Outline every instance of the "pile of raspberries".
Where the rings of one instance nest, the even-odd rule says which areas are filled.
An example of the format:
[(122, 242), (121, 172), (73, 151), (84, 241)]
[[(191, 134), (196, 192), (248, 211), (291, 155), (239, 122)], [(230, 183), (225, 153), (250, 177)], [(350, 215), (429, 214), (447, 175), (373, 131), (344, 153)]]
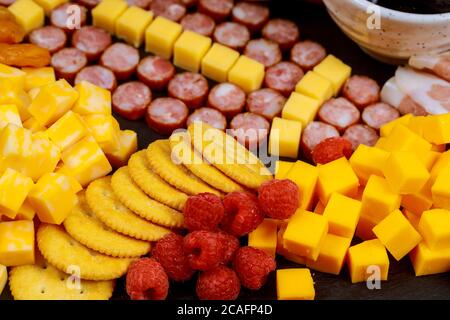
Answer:
[(204, 193), (189, 197), (184, 208), (185, 225), (189, 233), (184, 236), (174, 233), (168, 234), (157, 242), (152, 251), (150, 258), (142, 258), (132, 263), (127, 273), (126, 288), (131, 299), (140, 299), (161, 300), (166, 299), (169, 288), (169, 281), (182, 282), (190, 280), (198, 272), (196, 291), (198, 298), (202, 300), (236, 300), (242, 286), (251, 290), (259, 290), (266, 282), (269, 273), (276, 269), (275, 258), (264, 251), (248, 246), (240, 247), (239, 237), (243, 237), (257, 228), (265, 217), (282, 220), (289, 219), (299, 207), (299, 191), (296, 184), (287, 179), (279, 180), (274, 179), (261, 185), (257, 196), (249, 192), (231, 192), (222, 199), (214, 194)]

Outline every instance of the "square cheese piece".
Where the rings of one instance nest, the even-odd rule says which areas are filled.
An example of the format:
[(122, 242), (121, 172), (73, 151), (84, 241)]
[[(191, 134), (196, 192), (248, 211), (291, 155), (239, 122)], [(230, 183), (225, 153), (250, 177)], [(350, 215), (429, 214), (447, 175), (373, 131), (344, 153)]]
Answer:
[(7, 80), (7, 82), (21, 89), (25, 89), (25, 85), (26, 73), (20, 69), (13, 67), (0, 63), (0, 80)]
[(11, 267), (12, 266), (29, 265), (34, 264), (35, 258), (35, 238), (34, 225), (33, 221), (13, 221), (9, 222), (0, 222), (0, 265)]
[(379, 280), (386, 281), (388, 277), (389, 263), (389, 259), (385, 247), (377, 238), (373, 240), (366, 241), (349, 248), (347, 258), (348, 266), (352, 283), (365, 282), (370, 276), (379, 276)]
[(309, 210), (312, 208), (312, 204), (314, 200), (315, 192), (318, 178), (319, 170), (318, 168), (307, 163), (302, 161), (297, 161), (288, 172), (284, 178), (289, 179), (295, 183), (296, 183), (299, 189), (299, 198), (300, 202), (299, 207), (303, 209)]
[(71, 170), (66, 166), (63, 165), (54, 172), (65, 175), (69, 180), (71, 187), (72, 191), (76, 194), (84, 189), (83, 188), (81, 185), (72, 174)]
[(375, 175), (383, 177), (383, 171), (384, 165), (387, 160), (389, 156), (389, 152), (375, 147), (370, 147), (363, 144), (360, 144), (349, 159), (350, 164), (358, 177), (362, 185), (365, 185), (371, 175)]
[(14, 104), (17, 108), (19, 112), (22, 121), (25, 121), (31, 117), (31, 115), (28, 109), (30, 104), (31, 100), (28, 94), (22, 89), (22, 84), (17, 82), (18, 80), (14, 77), (7, 79), (1, 79), (0, 75), (0, 92), (2, 93), (0, 96), (0, 105), (7, 104)]
[(148, 11), (141, 8), (135, 6), (131, 6), (122, 13), (120, 17), (116, 20), (115, 27), (116, 36), (137, 48), (143, 43), (144, 39), (144, 34), (146, 29), (149, 25), (153, 19), (153, 15), (152, 11)]
[(340, 91), (342, 87), (347, 80), (350, 76), (352, 71), (351, 67), (342, 62), (341, 60), (332, 55), (328, 55), (323, 61), (313, 68), (314, 72), (331, 81), (334, 91), (334, 95), (337, 95)]
[(393, 129), (399, 124), (408, 127), (411, 121), (414, 117), (413, 115), (409, 113), (388, 123), (384, 125), (380, 128), (380, 135), (381, 137), (385, 137), (389, 136)]
[(32, 136), (31, 132), (21, 127), (9, 123), (0, 133), (0, 173), (2, 173), (8, 168), (10, 168), (20, 172), (28, 176), (28, 168), (29, 160), (32, 156)]
[(275, 179), (284, 179), (289, 171), (293, 166), (295, 162), (285, 161), (277, 160), (275, 164)]
[(296, 92), (310, 97), (319, 101), (321, 104), (332, 97), (334, 93), (333, 85), (331, 81), (318, 74), (313, 71), (308, 71), (304, 76), (297, 84), (295, 90)]
[(420, 217), (416, 215), (410, 211), (404, 208), (403, 207), (402, 213), (405, 217), (410, 223), (414, 228), (414, 229), (418, 231), (418, 226), (420, 221)]
[(254, 91), (260, 88), (264, 79), (265, 74), (265, 70), (264, 65), (255, 60), (252, 59), (245, 56), (241, 55), (238, 59), (234, 65), (230, 70), (228, 74), (228, 81), (238, 86), (242, 89), (247, 93)]
[(60, 149), (53, 143), (45, 132), (40, 132), (33, 134), (32, 139), (33, 146), (32, 149), (32, 155), (28, 162), (28, 174), (35, 182), (43, 175), (47, 173), (53, 172), (61, 157)]
[(450, 248), (438, 249), (431, 250), (423, 240), (409, 255), (412, 264), (415, 272), (415, 276), (421, 276), (434, 274), (443, 273), (450, 271)]
[(432, 207), (433, 203), (432, 195), (430, 187), (426, 184), (419, 192), (412, 194), (403, 195), (401, 204), (404, 208), (418, 216), (421, 216), (424, 211), (428, 210)]
[(102, 1), (91, 11), (92, 15), (92, 21), (94, 26), (102, 28), (113, 34), (115, 33), (115, 23), (121, 14), (126, 10), (128, 6), (126, 1), (120, 0), (109, 0), (107, 1)]
[(32, 188), (34, 184), (32, 179), (15, 170), (8, 168), (3, 173), (0, 178), (0, 212), (7, 216), (14, 219), (18, 211), (23, 204), (28, 194)]
[(435, 181), (431, 188), (432, 196), (434, 203), (437, 207), (446, 209), (450, 211), (450, 165), (443, 169), (442, 169), (436, 177)]
[(0, 264), (0, 295), (1, 295), (7, 283), (8, 279), (8, 275), (6, 266)]
[(433, 209), (423, 213), (420, 219), (418, 227), (419, 231), (423, 237), (425, 242), (430, 249), (435, 250), (446, 249), (450, 249), (450, 211), (443, 209)]
[(305, 268), (300, 268), (296, 269), (289, 269), (277, 270), (276, 274), (277, 288), (277, 296), (278, 300), (314, 300), (315, 294), (314, 286), (314, 282), (312, 278), (310, 270)]
[(431, 151), (432, 145), (424, 139), (412, 131), (402, 124), (399, 124), (394, 127), (389, 135), (383, 144), (383, 148), (387, 151), (408, 151), (415, 152), (419, 157), (425, 152)]
[(309, 123), (313, 121), (318, 111), (321, 104), (319, 100), (312, 98), (302, 94), (296, 92), (292, 92), (289, 98), (285, 104), (282, 111), (282, 118), (285, 119), (299, 121), (302, 123), (303, 127), (306, 127)]
[(0, 105), (0, 131), (9, 124), (13, 124), (17, 126), (22, 127), (22, 123), (19, 112), (17, 108), (14, 104), (7, 104), (5, 105)]
[(337, 193), (333, 193), (328, 202), (322, 215), (327, 218), (329, 225), (329, 232), (335, 235), (347, 238), (353, 238), (360, 214), (361, 208), (361, 202)]
[(201, 73), (206, 77), (218, 82), (226, 82), (228, 77), (228, 73), (239, 57), (239, 52), (230, 48), (225, 46), (218, 43), (214, 43), (202, 60), (201, 67)]
[(69, 147), (80, 140), (82, 138), (89, 132), (85, 124), (79, 115), (71, 111), (69, 111), (45, 131), (53, 143), (63, 150)]
[(118, 139), (119, 145), (116, 151), (106, 154), (107, 157), (111, 165), (115, 168), (119, 168), (123, 166), (127, 165), (129, 159), (137, 150), (138, 146), (137, 135), (135, 131), (129, 130), (121, 130), (118, 135), (119, 135)]
[(253, 231), (248, 235), (248, 246), (256, 248), (264, 251), (271, 256), (275, 257), (276, 248), (277, 244), (277, 236), (278, 226), (276, 221), (271, 219), (264, 219), (264, 221)]
[(306, 260), (305, 258), (290, 252), (284, 247), (284, 241), (283, 239), (284, 235), (287, 225), (281, 225), (277, 233), (277, 242), (276, 253), (282, 256), (286, 259), (293, 262), (298, 263), (296, 264), (306, 265)]
[(426, 117), (426, 119), (423, 128), (424, 136), (426, 140), (434, 144), (439, 145), (450, 143), (450, 114), (448, 113), (446, 114), (430, 116)]
[(395, 210), (372, 229), (374, 233), (387, 249), (394, 257), (398, 261), (402, 259), (405, 256), (421, 242), (422, 238), (420, 234), (415, 229), (406, 218), (399, 210)]
[(302, 130), (302, 123), (298, 121), (284, 119), (277, 117), (273, 118), (272, 126), (270, 131), (269, 140), (269, 153), (273, 156), (278, 156), (291, 158), (296, 159), (298, 155)]
[(11, 5), (7, 8), (15, 15), (17, 21), (24, 29), (27, 34), (33, 30), (40, 27), (44, 25), (45, 16), (44, 9), (33, 1), (31, 0), (17, 0)]
[(112, 153), (118, 150), (120, 146), (119, 135), (119, 131), (120, 129), (115, 119), (110, 115), (91, 115), (87, 116), (83, 116), (83, 120), (87, 127), (89, 131), (92, 135), (101, 148), (105, 153)]
[(35, 2), (43, 8), (46, 15), (50, 15), (51, 11), (60, 5), (66, 2), (68, 2), (68, 0), (34, 0)]
[(174, 44), (180, 35), (182, 31), (182, 26), (179, 24), (163, 17), (159, 16), (152, 22), (145, 32), (145, 50), (166, 59), (170, 59), (172, 56)]
[(180, 36), (177, 40), (174, 45), (174, 65), (186, 70), (193, 72), (197, 72), (200, 70), (201, 62), (203, 58), (211, 46), (212, 40), (208, 37), (199, 34), (192, 31), (186, 30)]
[(376, 219), (369, 215), (364, 212), (361, 212), (359, 219), (358, 224), (355, 231), (355, 234), (359, 239), (364, 240), (369, 240), (376, 239), (376, 237), (374, 233), (373, 232), (373, 228), (378, 224), (379, 220), (380, 219)]
[(17, 220), (33, 220), (35, 216), (35, 211), (28, 201), (26, 200), (20, 208), (15, 218)]
[(44, 67), (40, 68), (21, 68), (26, 73), (25, 80), (25, 84), (24, 88), (27, 92), (32, 89), (41, 87), (52, 83), (56, 81), (54, 69), (51, 67)]
[(107, 115), (111, 115), (112, 110), (111, 105), (111, 93), (110, 91), (97, 86), (86, 81), (82, 81), (75, 86), (75, 90), (79, 93), (79, 97), (74, 106), (73, 111), (81, 115), (102, 114)]

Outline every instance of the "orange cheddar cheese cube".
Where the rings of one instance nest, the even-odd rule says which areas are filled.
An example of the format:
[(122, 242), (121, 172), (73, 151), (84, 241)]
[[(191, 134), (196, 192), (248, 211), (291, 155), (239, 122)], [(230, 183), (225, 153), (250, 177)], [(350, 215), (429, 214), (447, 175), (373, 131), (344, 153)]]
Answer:
[(25, 200), (25, 201), (23, 204), (19, 209), (15, 218), (17, 220), (33, 220), (35, 216), (35, 211), (33, 207), (31, 206), (27, 200)]
[(441, 155), (441, 153), (436, 151), (428, 151), (418, 155), (420, 161), (424, 164), (425, 168), (429, 171), (433, 168), (434, 164), (437, 162)]
[(403, 208), (402, 212), (405, 217), (414, 228), (414, 229), (418, 231), (418, 226), (420, 221), (420, 217), (416, 215), (410, 211), (404, 208)]
[(425, 242), (429, 248), (433, 250), (446, 249), (450, 249), (450, 211), (443, 209), (433, 209), (423, 213), (420, 219), (418, 227), (419, 231), (423, 237)]
[(400, 125), (409, 126), (409, 125), (411, 121), (414, 117), (413, 115), (409, 113), (388, 123), (384, 125), (380, 128), (380, 135), (381, 137), (385, 137), (389, 136), (394, 128), (398, 125)]
[(383, 149), (387, 151), (410, 151), (415, 153), (419, 156), (424, 152), (431, 151), (432, 145), (427, 141), (412, 131), (402, 124), (398, 124), (392, 129), (391, 133), (387, 136), (385, 141), (383, 144)]
[(114, 152), (108, 153), (106, 155), (110, 163), (114, 168), (118, 168), (127, 165), (128, 161), (132, 154), (134, 154), (137, 150), (138, 145), (137, 136), (136, 132), (129, 130), (121, 130), (119, 133), (119, 147)]
[(24, 88), (28, 93), (32, 89), (41, 87), (52, 83), (56, 81), (54, 69), (52, 67), (32, 68), (28, 68), (26, 67), (21, 69), (26, 73), (25, 80)]
[(432, 143), (437, 145), (450, 143), (450, 114), (447, 114), (428, 116), (425, 121), (423, 129), (424, 136), (426, 140)]
[(333, 193), (330, 198), (322, 215), (328, 220), (329, 229), (329, 233), (346, 238), (353, 238), (360, 214), (361, 208), (361, 202), (337, 193)]
[(0, 79), (0, 92), (2, 93), (0, 96), (0, 105), (8, 104), (12, 104), (16, 106), (19, 112), (22, 121), (29, 119), (31, 115), (28, 109), (31, 102), (29, 95), (23, 90), (23, 85), (21, 85), (8, 78), (6, 79)]
[(412, 264), (414, 268), (415, 274), (417, 276), (429, 275), (433, 274), (442, 273), (450, 271), (450, 248), (441, 249), (437, 250), (432, 250), (427, 246), (425, 242), (421, 242), (409, 255)]
[(389, 156), (389, 152), (375, 147), (371, 147), (361, 144), (355, 151), (349, 160), (351, 166), (358, 177), (361, 183), (361, 184), (365, 185), (372, 174), (383, 177), (383, 171), (384, 165), (386, 161)]
[(438, 160), (435, 163), (430, 171), (430, 178), (429, 183), (431, 187), (435, 182), (440, 173), (444, 171), (447, 167), (450, 167), (450, 149), (449, 151), (442, 153)]
[(277, 296), (278, 300), (314, 300), (315, 297), (314, 282), (312, 278), (310, 270), (305, 268), (299, 268), (297, 269), (282, 269), (277, 270), (276, 274), (277, 288)]
[(289, 179), (295, 183), (296, 183), (299, 189), (300, 208), (308, 210), (311, 209), (314, 200), (315, 193), (319, 172), (318, 168), (307, 163), (302, 161), (297, 161), (288, 172), (284, 178)]
[(32, 188), (34, 184), (32, 179), (13, 169), (7, 168), (1, 176), (0, 179), (0, 212), (7, 216), (14, 219), (18, 211), (23, 204), (28, 194)]
[(401, 205), (406, 209), (416, 215), (421, 216), (424, 211), (428, 210), (432, 207), (433, 203), (432, 197), (431, 190), (426, 184), (419, 192), (412, 194), (407, 194), (402, 196)]
[(275, 256), (276, 249), (277, 245), (277, 233), (278, 229), (277, 222), (271, 219), (264, 219), (264, 221), (253, 231), (248, 235), (248, 246), (256, 248), (264, 251), (271, 256)]
[(92, 135), (101, 148), (105, 153), (112, 153), (116, 151), (120, 147), (119, 134), (119, 130), (120, 130), (116, 124), (116, 120), (110, 115), (104, 115), (98, 114), (96, 115), (92, 115), (84, 116), (83, 120), (87, 127), (89, 131)]
[(75, 86), (75, 88), (79, 95), (79, 97), (74, 106), (72, 111), (73, 111), (81, 115), (87, 115), (96, 114), (111, 115), (111, 93), (110, 91), (97, 86), (86, 81), (82, 81)]
[(385, 247), (378, 239), (366, 241), (354, 246), (350, 247), (348, 251), (347, 261), (352, 284), (365, 281), (371, 276), (378, 276), (380, 280), (388, 280), (389, 260)]
[(302, 265), (306, 265), (306, 258), (303, 257), (292, 253), (287, 250), (284, 246), (284, 242), (283, 238), (285, 230), (286, 230), (286, 226), (281, 226), (277, 234), (277, 245), (276, 250), (277, 254), (278, 254), (282, 256), (287, 260)]
[(6, 266), (14, 266), (34, 264), (35, 258), (35, 238), (34, 225), (33, 221), (21, 220), (23, 221), (0, 222), (0, 264)]
[(373, 233), (373, 229), (377, 224), (380, 220), (373, 217), (364, 212), (361, 212), (359, 219), (358, 224), (355, 231), (355, 234), (359, 239), (364, 240), (371, 240), (376, 238), (375, 234)]
[(314, 209), (314, 212), (318, 214), (323, 214), (325, 210), (325, 205), (324, 205), (319, 201), (318, 201)]
[(411, 118), (410, 119), (409, 123), (405, 123), (405, 126), (409, 128), (412, 131), (419, 135), (419, 136), (423, 137), (424, 133), (424, 125), (427, 118), (428, 117), (422, 116), (415, 116)]
[(0, 105), (0, 131), (9, 124), (13, 124), (20, 127), (22, 126), (22, 123), (19, 112), (17, 108), (14, 104), (3, 104), (5, 105)]
[(275, 179), (284, 179), (291, 168), (293, 167), (294, 163), (295, 162), (277, 160), (275, 164)]
[(84, 122), (79, 115), (71, 111), (69, 111), (46, 130), (46, 132), (52, 142), (56, 145), (62, 150), (66, 149), (84, 137), (88, 132), (88, 130)]
[(441, 170), (439, 174), (437, 175), (433, 185), (431, 189), (433, 202), (436, 207), (445, 209), (450, 210), (450, 164), (448, 166)]

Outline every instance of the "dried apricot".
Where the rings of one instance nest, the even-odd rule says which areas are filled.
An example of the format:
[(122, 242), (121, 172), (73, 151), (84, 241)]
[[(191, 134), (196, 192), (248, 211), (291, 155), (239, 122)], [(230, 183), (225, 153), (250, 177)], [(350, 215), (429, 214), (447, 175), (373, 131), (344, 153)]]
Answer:
[(0, 16), (0, 43), (6, 43), (11, 44), (18, 43), (22, 42), (25, 36), (25, 31), (23, 27), (14, 20), (6, 19), (2, 19)]
[(50, 62), (51, 57), (48, 50), (37, 46), (33, 44), (6, 44), (2, 43), (0, 46), (0, 63), (12, 66), (21, 67), (40, 67), (47, 66)]

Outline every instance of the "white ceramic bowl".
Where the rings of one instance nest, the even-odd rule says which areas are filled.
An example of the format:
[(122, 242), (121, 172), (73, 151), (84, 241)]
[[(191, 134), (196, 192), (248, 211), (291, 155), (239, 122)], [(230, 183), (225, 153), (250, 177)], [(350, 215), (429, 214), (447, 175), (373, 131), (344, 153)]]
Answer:
[(346, 35), (358, 44), (367, 53), (381, 61), (395, 64), (404, 63), (410, 56), (425, 53), (438, 53), (450, 50), (450, 13), (438, 14), (414, 14), (397, 11), (378, 6), (366, 0), (323, 0), (331, 17)]

